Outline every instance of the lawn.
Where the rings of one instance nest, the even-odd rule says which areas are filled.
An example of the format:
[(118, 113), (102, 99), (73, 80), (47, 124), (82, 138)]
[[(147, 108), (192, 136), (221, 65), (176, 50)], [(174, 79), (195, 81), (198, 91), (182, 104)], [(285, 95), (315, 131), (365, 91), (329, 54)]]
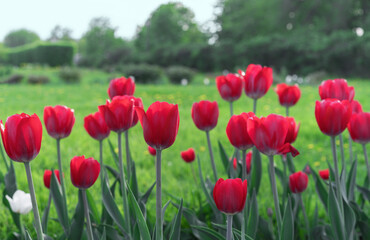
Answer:
[[(178, 135), (173, 146), (163, 151), (162, 160), (163, 193), (164, 191), (163, 203), (172, 198), (167, 193), (184, 198), (187, 207), (191, 208), (197, 204), (193, 196), (196, 191), (201, 191), (192, 178), (190, 166), (180, 159), (180, 151), (193, 147), (201, 159), (204, 174), (211, 177), (212, 173), (208, 155), (205, 133), (196, 128), (191, 118), (191, 107), (194, 101), (207, 100), (218, 101), (220, 113), (219, 120), (216, 128), (210, 132), (218, 172), (220, 177), (226, 177), (220, 158), (217, 141), (222, 143), (230, 155), (233, 149), (228, 140), (225, 131), (229, 116), (229, 104), (222, 100), (212, 79), (210, 85), (206, 86), (201, 83), (204, 75), (200, 75), (194, 84), (186, 86), (162, 85), (136, 85), (135, 97), (142, 97), (145, 109), (155, 101), (164, 101), (179, 104), (180, 124)], [(65, 173), (69, 212), (71, 218), (77, 201), (77, 189), (70, 183), (69, 164), (71, 157), (78, 155), (84, 155), (98, 159), (98, 142), (92, 139), (86, 132), (83, 126), (83, 118), (87, 115), (96, 111), (98, 105), (104, 104), (108, 97), (107, 93), (108, 81), (98, 79), (110, 77), (99, 73), (89, 73), (95, 77), (76, 85), (63, 85), (54, 81), (47, 85), (0, 85), (0, 118), (4, 123), (8, 116), (18, 113), (24, 112), (29, 114), (36, 113), (43, 122), (43, 106), (62, 104), (74, 109), (76, 120), (75, 125), (70, 136), (61, 142), (63, 167)], [(317, 170), (327, 168), (327, 161), (332, 161), (330, 147), (330, 138), (322, 134), (317, 126), (314, 114), (315, 101), (319, 99), (317, 86), (306, 85), (301, 87), (302, 96), (297, 105), (290, 109), (290, 113), (301, 125), (297, 140), (293, 145), (301, 152), (294, 160), (298, 170), (308, 163)], [(147, 146), (143, 138), (141, 125), (139, 124), (129, 131), (131, 152), (136, 165), (140, 191), (144, 192), (155, 181), (155, 170), (154, 159), (147, 151)], [(47, 203), (49, 193), (43, 184), (43, 173), (45, 169), (57, 168), (56, 149), (55, 140), (48, 136), (44, 127), (41, 152), (31, 165), (39, 208), (42, 213)], [(262, 156), (264, 173), (258, 201), (260, 214), (266, 216), (267, 207), (273, 207), (272, 196), (267, 173), (267, 157)], [(285, 114), (285, 109), (279, 105), (277, 96), (271, 88), (266, 96), (258, 101), (257, 110), (257, 116), (265, 116), (271, 113)], [(364, 111), (370, 111), (370, 104), (368, 98), (369, 81), (352, 79), (348, 84), (355, 87), (356, 93), (355, 99), (362, 103)], [(7, 210), (3, 205), (0, 209), (0, 240), (16, 229)], [(325, 217), (322, 205), (316, 197), (310, 197), (315, 190), (312, 177), (308, 189), (304, 196), (308, 214), (312, 216), (316, 201), (318, 202), (322, 217)], [(243, 94), (241, 98), (234, 103), (234, 114), (252, 111), (252, 101)], [(366, 173), (365, 163), (361, 149), (358, 144), (354, 144), (354, 151), (358, 158), (359, 163), (358, 172), (358, 183), (362, 183)], [(23, 164), (14, 162), (19, 189), (29, 192)], [(113, 167), (116, 166), (109, 149), (108, 142), (104, 140), (104, 162)], [(54, 221), (50, 221), (48, 233), (60, 233), (63, 229)], [(96, 201), (100, 203), (100, 189), (98, 183), (90, 189)], [(32, 229), (33, 216), (31, 212), (22, 218), (28, 228)], [(155, 201), (153, 193), (149, 202), (149, 214), (154, 218), (155, 210)], [(348, 131), (344, 135), (345, 151), (348, 156)], [(175, 210), (170, 206), (165, 218), (172, 218)], [(109, 138), (116, 147), (117, 152), (116, 135), (113, 131)], [(55, 210), (51, 207), (50, 218), (57, 218)], [(4, 162), (0, 162), (0, 171), (5, 174)], [(281, 166), (280, 157), (275, 157), (276, 165)]]

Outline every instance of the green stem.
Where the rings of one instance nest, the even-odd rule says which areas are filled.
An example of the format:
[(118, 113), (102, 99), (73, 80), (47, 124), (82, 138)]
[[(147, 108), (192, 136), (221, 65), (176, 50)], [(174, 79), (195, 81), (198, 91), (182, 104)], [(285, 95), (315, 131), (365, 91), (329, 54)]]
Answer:
[(227, 215), (227, 229), (226, 240), (232, 240), (232, 227), (233, 215)]
[(253, 113), (256, 114), (257, 106), (257, 99), (253, 99)]
[(364, 155), (365, 160), (367, 168), (367, 173), (369, 182), (370, 184), (370, 166), (368, 161), (368, 157), (366, 148), (365, 144), (366, 143), (362, 144)]
[(196, 185), (197, 187), (198, 185), (198, 184), (195, 172), (194, 168), (192, 163), (190, 163), (190, 165), (193, 177), (194, 181), (194, 182)]
[(35, 223), (35, 227), (37, 232), (37, 236), (38, 240), (43, 240), (44, 238), (42, 231), (42, 228), (38, 208), (33, 182), (30, 164), (29, 162), (24, 162), (25, 166), (27, 177), (31, 198), (33, 211)]
[(341, 156), (342, 170), (343, 168), (345, 173), (346, 171), (345, 160), (344, 151), (344, 147), (342, 134), (339, 134), (340, 146)]
[(350, 159), (350, 163), (351, 165), (353, 161), (353, 157), (352, 144), (352, 139), (350, 135), (349, 136), (348, 140), (349, 146)]
[(284, 175), (283, 184), (283, 193), (282, 200), (283, 206), (285, 206), (287, 190), (287, 156), (285, 156), (287, 155), (283, 156), (283, 177)]
[(339, 202), (341, 212), (343, 215), (343, 205), (341, 193), (340, 181), (339, 174), (338, 161), (337, 157), (336, 150), (335, 136), (332, 136), (331, 139), (331, 143), (332, 151), (334, 162), (335, 170), (334, 168), (335, 179), (336, 189), (338, 202)]
[(122, 153), (122, 132), (119, 132), (117, 133), (118, 137), (119, 162), (120, 172), (121, 188), (123, 203), (124, 214), (125, 222), (127, 233), (130, 239), (131, 239), (130, 219), (130, 216), (128, 204), (126, 186), (125, 175), (123, 166)]
[(0, 152), (5, 164), (7, 171), (9, 170), (9, 166), (4, 153), (2, 146), (0, 146)]
[(309, 223), (305, 208), (303, 202), (302, 197), (300, 192), (298, 195), (299, 196), (299, 200), (302, 210), (305, 222), (308, 238), (308, 240), (312, 239), (311, 238)]
[(289, 107), (286, 107), (286, 117), (290, 116), (289, 115)]
[(271, 187), (273, 195), (274, 200), (275, 210), (278, 228), (278, 234), (280, 237), (282, 219), (280, 210), (279, 201), (277, 190), (275, 174), (274, 163), (273, 159), (273, 155), (269, 155), (269, 162), (271, 183)]
[(99, 157), (100, 165), (102, 170), (100, 172), (101, 189), (102, 193), (102, 200), (104, 196), (103, 194), (104, 178), (104, 172), (103, 167), (104, 169), (103, 160), (103, 140), (100, 140), (99, 143)]
[[(46, 207), (45, 210), (44, 209), (46, 219), (48, 219), (49, 212), (51, 204), (52, 199), (52, 195), (50, 190), (49, 193), (48, 202)], [(44, 224), (45, 225), (41, 227), (43, 227), (43, 233), (47, 233), (47, 226), (48, 222), (47, 220)]]
[(88, 240), (93, 240), (93, 235), (92, 230), (90, 217), (88, 203), (86, 194), (86, 190), (85, 189), (81, 189), (83, 198), (84, 209), (86, 220), (86, 228), (87, 236)]
[(232, 118), (233, 114), (233, 102), (231, 101), (229, 102), (230, 108), (230, 115)]
[[(242, 180), (243, 182), (246, 178), (247, 180), (247, 174), (246, 157), (246, 150), (242, 150)], [(246, 208), (248, 207), (244, 207), (242, 213), (241, 231), (241, 239), (244, 240), (245, 240), (245, 232), (246, 212)]]
[(217, 175), (217, 172), (214, 160), (213, 152), (210, 138), (209, 131), (206, 131), (207, 140), (208, 146), (211, 162), (214, 178), (214, 179), (216, 183), (218, 179)]
[[(67, 216), (67, 220), (68, 218), (67, 202), (66, 195), (66, 189), (65, 184), (63, 171), (61, 157), (60, 143), (60, 139), (56, 139), (57, 149), (58, 166), (59, 170), (60, 179), (61, 187), (62, 187), (63, 201), (65, 216)], [(69, 230), (69, 225), (68, 228)]]
[(128, 182), (130, 182), (131, 172), (131, 163), (129, 147), (129, 142), (128, 131), (127, 129), (124, 133), (125, 137), (125, 146), (126, 154), (127, 170), (127, 176)]
[(156, 240), (163, 240), (163, 235), (162, 216), (162, 198), (161, 193), (162, 189), (161, 174), (161, 149), (156, 149)]

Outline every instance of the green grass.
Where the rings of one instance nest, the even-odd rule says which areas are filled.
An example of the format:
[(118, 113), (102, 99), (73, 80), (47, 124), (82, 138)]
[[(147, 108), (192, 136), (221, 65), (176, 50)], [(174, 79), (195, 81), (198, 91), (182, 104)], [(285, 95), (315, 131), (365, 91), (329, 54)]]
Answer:
[[(166, 101), (179, 104), (180, 120), (180, 125), (177, 138), (173, 146), (163, 151), (162, 170), (164, 198), (163, 203), (170, 199), (166, 192), (185, 199), (185, 206), (193, 208), (196, 201), (193, 196), (195, 191), (201, 191), (192, 178), (190, 166), (180, 159), (180, 151), (193, 147), (201, 158), (204, 175), (212, 177), (211, 167), (208, 157), (205, 133), (197, 129), (192, 121), (190, 112), (193, 103), (204, 99), (218, 101), (220, 112), (219, 120), (216, 128), (210, 133), (216, 160), (219, 177), (226, 177), (218, 152), (217, 141), (221, 141), (230, 155), (233, 150), (226, 136), (225, 130), (229, 117), (229, 104), (221, 99), (214, 84), (214, 80), (210, 79), (212, 85), (206, 86), (201, 84), (204, 75), (198, 75), (194, 85), (184, 86), (162, 85), (137, 85), (135, 96), (142, 97), (145, 109), (155, 101)], [(78, 155), (84, 155), (98, 159), (98, 142), (89, 137), (83, 126), (83, 117), (97, 110), (97, 106), (103, 104), (107, 98), (108, 74), (84, 70), (85, 75), (81, 85), (63, 85), (54, 80), (48, 85), (0, 85), (0, 119), (5, 121), (8, 116), (18, 113), (24, 112), (29, 114), (36, 113), (43, 123), (43, 106), (60, 104), (75, 109), (76, 122), (71, 134), (68, 138), (61, 140), (62, 158), (65, 175), (68, 198), (69, 215), (71, 218), (77, 201), (77, 190), (70, 182), (69, 163), (72, 157)], [(317, 86), (301, 86), (302, 97), (298, 104), (291, 109), (290, 113), (301, 125), (297, 140), (293, 145), (302, 153), (293, 160), (298, 170), (302, 168), (308, 162), (317, 170), (327, 168), (327, 161), (332, 161), (329, 138), (321, 133), (315, 121), (314, 112), (315, 101), (319, 99)], [(141, 125), (139, 124), (129, 131), (132, 156), (135, 160), (140, 192), (145, 191), (155, 180), (155, 171), (154, 158), (148, 154), (146, 144), (143, 138)], [(41, 213), (46, 206), (49, 193), (43, 184), (43, 175), (44, 169), (57, 168), (56, 149), (55, 140), (48, 136), (44, 127), (41, 152), (31, 165), (39, 207)], [(262, 156), (263, 166), (263, 180), (258, 198), (260, 215), (266, 216), (267, 207), (273, 208), (272, 196), (267, 173), (267, 157)], [(277, 96), (271, 88), (266, 96), (259, 100), (257, 107), (257, 116), (266, 115), (272, 113), (285, 114), (285, 109), (279, 105)], [(369, 111), (368, 93), (370, 82), (358, 80), (350, 80), (349, 84), (355, 87), (356, 93), (355, 98), (361, 102), (365, 111)], [(16, 230), (8, 211), (5, 207), (0, 206), (0, 239), (4, 239), (6, 235)], [(312, 178), (310, 178), (310, 183), (307, 191), (304, 195), (308, 213), (312, 216), (315, 202), (318, 202), (322, 217), (324, 217), (323, 207), (316, 196)], [(366, 171), (363, 155), (359, 145), (354, 143), (354, 150), (359, 162), (357, 183), (362, 184)], [(234, 114), (252, 111), (252, 101), (243, 94), (240, 100), (234, 103)], [(19, 189), (28, 192), (24, 166), (14, 161)], [(104, 141), (104, 160), (108, 165), (116, 167), (108, 147), (107, 141)], [(54, 221), (50, 221), (48, 229), (50, 234), (61, 233), (63, 229)], [(100, 184), (95, 184), (91, 189), (98, 206), (100, 206)], [(33, 215), (31, 211), (28, 215), (21, 217), (28, 229), (33, 229), (32, 224)], [(155, 201), (153, 193), (149, 201), (149, 214), (153, 217), (155, 213)], [(345, 151), (348, 155), (348, 135), (347, 130), (344, 134), (345, 144)], [(170, 206), (165, 218), (172, 218), (175, 212)], [(116, 146), (116, 135), (113, 131), (109, 138)], [(58, 218), (52, 205), (50, 214), (50, 218)], [(0, 162), (0, 171), (5, 174), (4, 162)], [(54, 78), (57, 70), (46, 72)], [(280, 157), (275, 157), (276, 164), (281, 166)], [(277, 187), (281, 190), (280, 181)], [(122, 205), (118, 198), (118, 206)], [(35, 69), (29, 72), (35, 74)], [(44, 73), (40, 68), (39, 73)], [(194, 164), (196, 170), (198, 165)]]

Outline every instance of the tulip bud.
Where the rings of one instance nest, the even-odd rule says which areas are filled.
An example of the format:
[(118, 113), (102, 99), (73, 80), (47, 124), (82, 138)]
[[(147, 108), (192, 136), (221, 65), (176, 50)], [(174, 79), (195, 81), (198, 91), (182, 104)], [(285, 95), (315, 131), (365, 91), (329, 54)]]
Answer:
[(352, 115), (348, 124), (348, 130), (353, 141), (357, 142), (361, 144), (365, 144), (369, 142), (370, 142), (370, 112), (364, 112), (360, 113), (356, 113)]
[(7, 199), (11, 208), (14, 213), (22, 214), (26, 214), (30, 212), (32, 210), (32, 206), (31, 197), (29, 193), (26, 193), (21, 190), (16, 190), (12, 198), (7, 195), (6, 194), (6, 199)]
[(239, 99), (241, 95), (242, 91), (243, 84), (242, 79), (241, 77), (235, 74), (227, 74), (226, 76), (222, 75), (223, 76), (217, 76), (216, 78), (216, 82), (217, 88), (222, 98), (226, 101), (227, 101), (231, 102)]
[(85, 129), (91, 137), (99, 141), (100, 141), (108, 137), (110, 133), (110, 130), (105, 122), (104, 118), (101, 112), (97, 112), (89, 115), (84, 118), (84, 127)]
[(151, 147), (152, 146), (148, 146), (148, 152), (151, 154), (149, 155), (156, 156), (156, 149)]
[(73, 126), (75, 122), (74, 110), (69, 108), (65, 106), (56, 105), (55, 107), (47, 106), (44, 109), (44, 123), (48, 133), (50, 136), (56, 139), (60, 139), (65, 138), (69, 136), (72, 130)]
[[(50, 188), (51, 179), (52, 175), (52, 171), (50, 170), (46, 170), (45, 169), (43, 178), (45, 187), (47, 187), (49, 190)], [(60, 177), (59, 170), (54, 170), (54, 174), (55, 174), (60, 184)]]
[(204, 101), (200, 101), (193, 104), (191, 111), (191, 113), (193, 121), (197, 128), (203, 131), (209, 131), (216, 127), (218, 119), (219, 113), (218, 105), (217, 102)]
[(252, 151), (249, 151), (246, 155), (246, 160), (247, 174), (249, 174), (251, 169), (252, 157)]
[(277, 84), (275, 91), (278, 95), (280, 104), (283, 106), (288, 107), (294, 106), (297, 103), (301, 96), (301, 92), (297, 84), (293, 86), (290, 86), (284, 83), (280, 83), (282, 84)]
[(112, 79), (109, 85), (108, 92), (109, 97), (112, 99), (116, 96), (133, 95), (135, 91), (135, 83), (133, 79), (132, 78), (128, 78), (122, 77), (120, 78)]
[(323, 81), (319, 87), (319, 94), (322, 100), (329, 98), (341, 100), (347, 100), (351, 102), (355, 96), (355, 92), (354, 87), (349, 87), (346, 80), (344, 79), (335, 79), (333, 80), (329, 80)]
[(326, 170), (319, 170), (319, 174), (320, 176), (323, 180), (327, 180), (329, 179), (329, 175), (330, 175), (329, 169), (324, 169)]
[[(244, 89), (247, 96), (253, 99), (258, 99), (264, 96), (267, 92), (272, 84), (273, 80), (273, 73), (272, 68), (267, 67), (263, 67), (259, 65), (250, 64), (247, 68), (245, 74), (240, 74), (243, 76), (244, 80)], [(240, 69), (238, 73), (241, 73)]]
[(181, 152), (181, 156), (184, 161), (188, 163), (190, 163), (194, 161), (195, 159), (195, 152), (193, 148), (189, 148), (188, 150), (184, 151)]
[(290, 175), (289, 180), (289, 184), (290, 190), (294, 193), (300, 193), (304, 191), (307, 187), (308, 183), (308, 177), (304, 172), (300, 171)]
[(308, 175), (311, 174), (311, 168), (307, 165), (305, 166), (303, 171)]
[(94, 184), (98, 177), (100, 172), (100, 166), (99, 162), (92, 158), (85, 158), (85, 156), (76, 156), (74, 157), (73, 157), (70, 163), (71, 180), (73, 185), (78, 188), (82, 189), (86, 189), (90, 187)]

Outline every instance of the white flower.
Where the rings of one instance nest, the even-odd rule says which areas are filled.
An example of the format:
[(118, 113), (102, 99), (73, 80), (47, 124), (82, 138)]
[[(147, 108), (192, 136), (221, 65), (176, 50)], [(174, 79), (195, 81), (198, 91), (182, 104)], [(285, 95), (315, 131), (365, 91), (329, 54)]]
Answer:
[(13, 195), (13, 198), (12, 198), (7, 195), (6, 196), (7, 199), (13, 212), (22, 214), (26, 214), (30, 212), (32, 210), (32, 206), (31, 197), (29, 193), (26, 193), (21, 190), (17, 190)]

